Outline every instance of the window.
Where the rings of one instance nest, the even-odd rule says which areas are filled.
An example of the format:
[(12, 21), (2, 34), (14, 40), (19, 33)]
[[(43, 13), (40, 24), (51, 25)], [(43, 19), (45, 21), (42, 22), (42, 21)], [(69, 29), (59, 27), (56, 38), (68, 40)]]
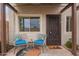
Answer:
[(66, 19), (66, 30), (67, 32), (71, 32), (71, 16), (67, 16)]
[(41, 17), (20, 17), (20, 22), (19, 23), (20, 27), (20, 31), (25, 31), (23, 32), (27, 31), (26, 32), (32, 31), (30, 32), (39, 31), (40, 31), (40, 20), (39, 22), (40, 18)]

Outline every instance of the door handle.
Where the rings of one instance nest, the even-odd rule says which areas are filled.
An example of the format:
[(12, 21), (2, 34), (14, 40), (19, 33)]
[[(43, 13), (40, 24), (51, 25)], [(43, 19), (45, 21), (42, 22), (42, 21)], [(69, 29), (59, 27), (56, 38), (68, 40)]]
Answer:
[(49, 32), (49, 34), (52, 34), (52, 32)]

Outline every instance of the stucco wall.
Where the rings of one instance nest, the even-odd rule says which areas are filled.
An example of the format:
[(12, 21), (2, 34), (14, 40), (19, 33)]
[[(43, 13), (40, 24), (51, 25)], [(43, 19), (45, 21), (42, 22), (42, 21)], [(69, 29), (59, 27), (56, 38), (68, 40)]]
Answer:
[(71, 32), (66, 32), (66, 16), (71, 16), (72, 10), (71, 12), (71, 8), (68, 9), (61, 14), (61, 36), (62, 40), (60, 41), (62, 41), (62, 45), (63, 45), (67, 42), (69, 38), (71, 38), (72, 35)]
[[(68, 40), (68, 39), (72, 37), (72, 33), (70, 32), (66, 32), (66, 16), (73, 16), (71, 15), (72, 13), (71, 8), (68, 9), (61, 14), (61, 18), (62, 22), (61, 21), (62, 24), (61, 25), (62, 29), (61, 27), (62, 37), (61, 36), (62, 39), (62, 45), (64, 45)], [(76, 22), (77, 28), (77, 43), (79, 46), (79, 11), (77, 9), (77, 24)]]
[[(9, 22), (9, 39), (6, 37), (7, 41), (8, 42), (10, 42), (8, 43), (12, 45), (14, 43), (15, 35), (15, 21), (14, 23), (15, 19), (15, 15), (16, 15), (14, 11), (8, 7), (6, 5), (6, 21)], [(6, 32), (6, 36), (8, 35)]]

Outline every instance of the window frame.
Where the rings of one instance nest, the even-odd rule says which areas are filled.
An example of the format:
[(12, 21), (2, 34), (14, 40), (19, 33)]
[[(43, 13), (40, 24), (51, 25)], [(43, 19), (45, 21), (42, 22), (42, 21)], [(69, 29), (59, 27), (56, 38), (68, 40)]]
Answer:
[[(41, 20), (40, 22), (41, 18), (40, 16), (18, 16), (19, 20), (22, 20), (21, 19), (22, 17), (24, 22), (24, 18), (29, 18), (31, 20), (33, 20), (30, 18), (35, 17), (38, 17), (39, 19), (38, 18), (39, 22), (39, 31), (30, 31), (30, 27), (32, 26), (29, 27), (29, 31), (26, 31), (22, 30), (24, 31), (20, 30), (21, 29), (20, 26), (20, 21), (19, 22), (19, 32), (40, 32), (41, 30)], [(31, 22), (32, 21), (30, 21), (30, 22)]]
[[(71, 26), (72, 28), (71, 23), (71, 16), (66, 16), (66, 32), (71, 32), (72, 30), (72, 29)], [(68, 20), (68, 18), (69, 18), (69, 19)], [(67, 24), (67, 22), (68, 22), (68, 23)], [(67, 28), (67, 26), (68, 26), (68, 27)]]

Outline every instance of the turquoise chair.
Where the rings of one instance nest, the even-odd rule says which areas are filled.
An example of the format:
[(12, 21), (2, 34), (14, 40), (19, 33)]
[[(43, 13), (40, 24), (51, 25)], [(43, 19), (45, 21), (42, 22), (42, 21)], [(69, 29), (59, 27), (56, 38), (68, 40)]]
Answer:
[(38, 34), (38, 40), (37, 38), (34, 42), (34, 45), (37, 45), (42, 47), (42, 50), (45, 50), (43, 49), (46, 45), (46, 37), (48, 37), (44, 34)]
[(19, 36), (16, 37), (15, 45), (24, 45), (28, 44), (28, 41), (23, 39)]
[(28, 43), (28, 41), (23, 39), (19, 36), (16, 36), (15, 47), (15, 49), (18, 47), (26, 46), (24, 47), (28, 46), (29, 41)]

